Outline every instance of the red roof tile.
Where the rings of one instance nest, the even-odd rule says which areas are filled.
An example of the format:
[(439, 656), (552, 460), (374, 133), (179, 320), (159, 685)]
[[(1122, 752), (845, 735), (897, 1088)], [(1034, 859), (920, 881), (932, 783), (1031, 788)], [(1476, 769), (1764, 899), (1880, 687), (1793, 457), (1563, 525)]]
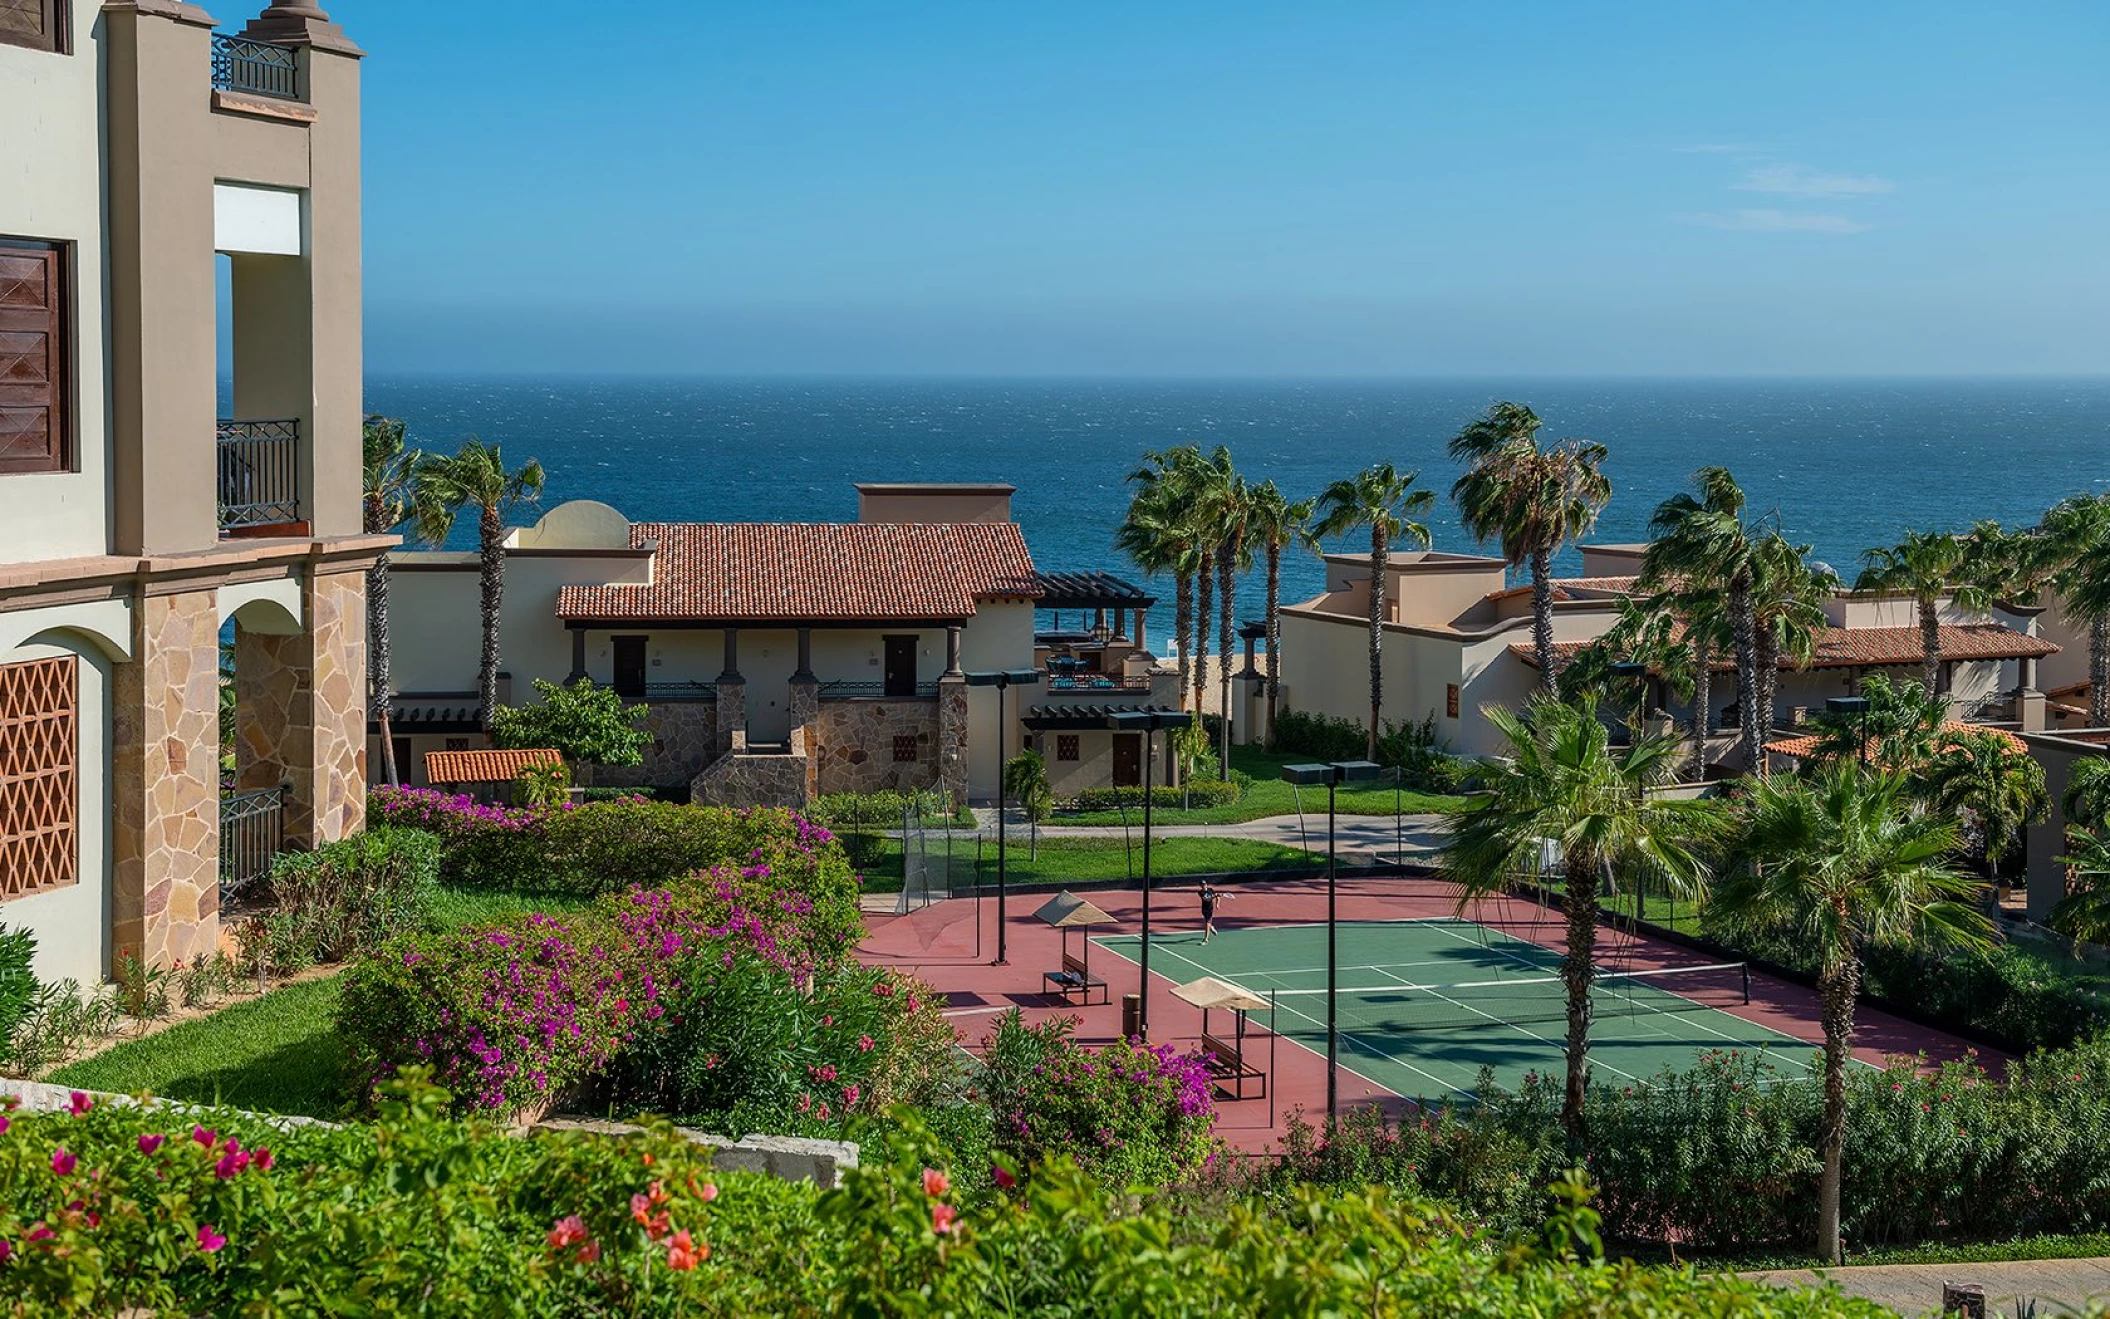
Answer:
[[(2007, 730), (1956, 721), (1945, 721), (1942, 732), (1950, 736), (1965, 733), (1989, 733), (2001, 738), (2014, 752), (2027, 753), (2028, 747), (2022, 738)], [(1770, 753), (1798, 758), (1806, 758), (1815, 751), (1821, 740), (1818, 735), (1803, 735), (1766, 742), (1764, 749)]]
[(1567, 588), (1596, 591), (1631, 592), (1639, 580), (1638, 576), (1609, 576), (1566, 578), (1554, 579), (1554, 585), (1559, 588)]
[[(1903, 666), (1921, 664), (1925, 656), (1918, 627), (1876, 628), (1827, 628), (1818, 633), (1811, 668)], [(2045, 656), (2061, 649), (2045, 639), (2029, 636), (1999, 624), (1944, 625), (1939, 629), (1943, 660), (1990, 660)], [(1564, 663), (1588, 643), (1559, 642), (1555, 644), (1556, 658)], [(1527, 643), (1515, 643), (1508, 649), (1528, 663), (1534, 662), (1533, 648)], [(1734, 659), (1723, 658), (1714, 666), (1720, 671), (1731, 671)], [(1794, 668), (1790, 661), (1782, 659), (1782, 668)]]
[(429, 782), (444, 784), (475, 783), (508, 783), (517, 778), (523, 769), (532, 766), (562, 764), (559, 751), (545, 748), (511, 750), (432, 751), (425, 754), (426, 776)]
[(567, 620), (720, 622), (946, 620), (973, 616), (978, 599), (1036, 598), (1042, 593), (1022, 534), (1016, 523), (641, 523), (631, 526), (632, 545), (657, 542), (650, 585), (565, 586), (559, 590), (557, 614)]

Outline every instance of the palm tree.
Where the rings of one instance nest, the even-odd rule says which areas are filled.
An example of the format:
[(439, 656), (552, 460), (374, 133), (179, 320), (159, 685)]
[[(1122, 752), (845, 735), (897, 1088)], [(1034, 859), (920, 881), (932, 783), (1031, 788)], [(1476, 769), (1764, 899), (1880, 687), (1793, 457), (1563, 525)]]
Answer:
[(1324, 539), (1367, 527), (1371, 544), (1371, 577), (1369, 599), (1369, 646), (1371, 713), (1366, 754), (1375, 761), (1377, 740), (1381, 731), (1382, 691), (1381, 657), (1389, 547), (1403, 538), (1425, 548), (1431, 541), (1426, 526), (1411, 519), (1433, 507), (1433, 492), (1414, 488), (1418, 472), (1398, 472), (1390, 462), (1378, 462), (1349, 478), (1332, 482), (1317, 498), (1315, 537)]
[(1206, 565), (1196, 531), (1192, 493), (1194, 465), (1200, 461), (1200, 451), (1194, 445), (1145, 453), (1142, 466), (1129, 474), (1128, 481), (1137, 487), (1126, 518), (1116, 534), (1116, 545), (1147, 573), (1170, 572), (1175, 576), (1175, 616), (1174, 635), (1178, 651), (1179, 692), (1184, 706), (1189, 690), (1190, 669), (1194, 667), (1190, 633), (1193, 626), (1197, 579), (1206, 580)]
[(1611, 486), (1602, 469), (1608, 451), (1602, 443), (1572, 438), (1542, 448), (1536, 437), (1542, 421), (1527, 405), (1498, 401), (1449, 441), (1448, 454), (1468, 465), (1450, 490), (1466, 528), (1478, 541), (1498, 540), (1510, 568), (1529, 566), (1533, 595), (1533, 643), (1543, 690), (1556, 690), (1552, 627), (1552, 558), (1563, 545), (1587, 533), (1610, 498)]
[(1827, 610), (1841, 583), (1830, 567), (1808, 561), (1809, 546), (1790, 543), (1775, 529), (1758, 538), (1752, 549), (1752, 583), (1751, 604), (1755, 630), (1755, 669), (1758, 725), (1763, 736), (1775, 726), (1775, 702), (1782, 659), (1801, 669), (1814, 657), (1817, 635), (1830, 625)]
[(1219, 765), (1221, 774), (1228, 779), (1230, 767), (1232, 659), (1235, 636), (1235, 586), (1237, 574), (1251, 569), (1254, 557), (1247, 537), (1251, 510), (1251, 486), (1233, 469), (1228, 449), (1219, 447), (1210, 461), (1209, 474), (1201, 496), (1199, 512), (1214, 547), (1219, 616), (1217, 677), (1219, 693)]
[(2067, 820), (2093, 830), (2110, 829), (2110, 759), (2092, 757), (2075, 763), (2061, 799), (2061, 808)]
[[(363, 475), (362, 498), (363, 530), (370, 534), (394, 533), (413, 517), (419, 497), (417, 476), (424, 455), (406, 444), (406, 425), (402, 420), (375, 415), (365, 418), (363, 430)], [(368, 612), (370, 699), (379, 726), (383, 781), (392, 785), (400, 783), (392, 736), (392, 648), (388, 613), (389, 555), (384, 552), (368, 572), (367, 608)]]
[(1744, 518), (1746, 498), (1727, 468), (1707, 465), (1693, 474), (1697, 496), (1681, 493), (1660, 503), (1650, 518), (1654, 539), (1644, 555), (1642, 581), (1652, 583), (1694, 582), (1719, 583), (1724, 595), (1724, 610), (1736, 656), (1738, 704), (1745, 761), (1750, 773), (1760, 772), (1763, 761), (1763, 731), (1758, 722), (1757, 626), (1753, 597), (1753, 551), (1755, 534)]
[(2066, 836), (2069, 854), (2057, 859), (2068, 868), (2069, 891), (2047, 916), (2047, 925), (2075, 940), (2097, 943), (2110, 943), (2110, 843), (2095, 829), (2069, 827)]
[(1604, 870), (1666, 879), (1676, 891), (1694, 892), (1708, 877), (1701, 850), (1719, 829), (1719, 812), (1712, 801), (1656, 798), (1648, 790), (1673, 779), (1679, 739), (1638, 730), (1627, 746), (1614, 747), (1592, 696), (1570, 705), (1540, 694), (1522, 714), (1489, 705), (1482, 710), (1508, 743), (1506, 758), (1485, 767), (1486, 794), (1471, 799), (1454, 826), (1443, 852), (1442, 874), (1461, 888), (1460, 910), (1474, 898), (1499, 891), (1536, 862), (1547, 839), (1561, 847), (1565, 894), (1566, 954), (1562, 967), (1567, 999), (1566, 1083), (1562, 1120), (1572, 1139), (1581, 1140), (1600, 883)]
[(1900, 774), (1840, 764), (1808, 778), (1759, 779), (1744, 813), (1740, 866), (1715, 887), (1710, 908), (1733, 920), (1789, 927), (1819, 958), (1818, 984), (1824, 1033), (1824, 1098), (1820, 1137), (1822, 1160), (1816, 1247), (1826, 1261), (1840, 1259), (1840, 1195), (1845, 1116), (1845, 1072), (1850, 1059), (1864, 948), (1927, 939), (1969, 946), (1985, 942), (1988, 925), (1970, 902), (1979, 885), (1952, 867), (1958, 827), (1952, 818), (1915, 809), (1910, 782)]
[(1295, 546), (1312, 546), (1309, 527), (1313, 511), (1313, 501), (1289, 502), (1271, 479), (1252, 489), (1246, 527), (1252, 540), (1265, 550), (1266, 576), (1264, 612), (1267, 662), (1265, 743), (1272, 748), (1279, 690), (1280, 626), (1280, 572), (1283, 549)]
[(1924, 773), (1939, 751), (1947, 721), (1946, 701), (1928, 696), (1916, 681), (1894, 681), (1879, 671), (1863, 677), (1857, 692), (1870, 703), (1864, 715), (1818, 714), (1812, 721), (1817, 740), (1810, 761), (1866, 763), (1886, 772), (1912, 776)]
[(1932, 805), (1962, 820), (1970, 850), (1982, 873), (1991, 877), (2028, 825), (2044, 820), (2050, 806), (2043, 767), (2028, 753), (2016, 750), (2006, 737), (1990, 729), (1952, 732), (1945, 737), (1921, 781)]
[(1907, 531), (1897, 546), (1872, 548), (1864, 555), (1865, 566), (1856, 582), (1856, 590), (1907, 594), (1916, 601), (1923, 646), (1923, 688), (1931, 694), (1941, 691), (1941, 642), (1939, 609), (1942, 596), (1951, 596), (1959, 610), (1978, 614), (1991, 606), (1987, 591), (1972, 577), (1964, 539), (1952, 533)]
[(435, 544), (445, 541), (460, 510), (471, 507), (477, 511), (481, 562), (481, 598), (483, 634), (479, 676), (479, 691), (485, 728), (498, 704), (497, 681), (499, 667), (501, 608), (505, 562), (505, 519), (516, 506), (537, 500), (546, 481), (543, 467), (532, 458), (517, 469), (507, 469), (499, 446), (470, 437), (455, 455), (426, 455), (416, 471), (422, 498), (416, 511), (418, 529), (425, 539)]
[(2036, 540), (2035, 569), (2061, 596), (2076, 619), (2089, 624), (2089, 722), (2092, 727), (2110, 726), (2110, 494), (2072, 496), (2047, 511)]

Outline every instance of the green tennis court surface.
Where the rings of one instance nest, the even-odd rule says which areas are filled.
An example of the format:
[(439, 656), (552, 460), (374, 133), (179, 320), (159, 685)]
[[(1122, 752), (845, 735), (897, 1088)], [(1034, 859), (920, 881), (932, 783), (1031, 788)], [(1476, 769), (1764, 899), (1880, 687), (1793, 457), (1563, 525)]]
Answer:
[[(1491, 927), (1456, 918), (1342, 923), (1338, 927), (1340, 1060), (1343, 1067), (1406, 1097), (1472, 1097), (1484, 1066), (1506, 1087), (1516, 1087), (1527, 1073), (1564, 1070), (1565, 989), (1558, 979), (1559, 953)], [(1812, 1068), (1816, 1047), (1720, 1009), (1745, 1001), (1740, 967), (1655, 972), (1634, 969), (1615, 952), (1599, 963), (1605, 978), (1593, 993), (1592, 1058), (1594, 1084), (1620, 1084), (1693, 1065), (1698, 1053), (1713, 1049), (1763, 1050), (1782, 1076), (1800, 1075)], [(1152, 973), (1181, 983), (1207, 975), (1228, 980), (1273, 1000), (1280, 1033), (1324, 1055), (1326, 1036), (1326, 929), (1323, 924), (1226, 929), (1205, 945), (1197, 932), (1152, 938)], [(1131, 962), (1140, 960), (1137, 936), (1111, 936), (1094, 942)], [(1267, 1025), (1268, 1012), (1251, 1015), (1254, 1025)]]

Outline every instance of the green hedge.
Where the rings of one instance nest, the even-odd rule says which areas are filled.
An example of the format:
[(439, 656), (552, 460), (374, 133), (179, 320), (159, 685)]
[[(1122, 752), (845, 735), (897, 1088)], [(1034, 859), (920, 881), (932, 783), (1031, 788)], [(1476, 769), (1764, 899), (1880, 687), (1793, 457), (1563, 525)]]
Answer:
[(1015, 1191), (974, 1195), (913, 1128), (870, 1150), (840, 1190), (709, 1168), (706, 1155), (664, 1127), (620, 1138), (573, 1131), (512, 1138), (487, 1125), (449, 1121), (447, 1096), (413, 1079), (390, 1084), (378, 1123), (280, 1131), (242, 1116), (96, 1104), (83, 1113), (16, 1114), (0, 1139), (0, 1292), (23, 1313), (314, 1314), (543, 1315), (1150, 1315), (1641, 1315), (1876, 1316), (1887, 1312), (1826, 1289), (1776, 1290), (1738, 1279), (1604, 1261), (1589, 1208), (1565, 1206), (1544, 1234), (1487, 1250), (1438, 1206), (1377, 1191), (1297, 1194), (1287, 1213), (1243, 1198), (1195, 1212), (1192, 1202), (1115, 1193), (1063, 1163), (1026, 1171)]
[(0, 928), (0, 1062), (12, 1057), (11, 1045), (17, 1029), (30, 1012), (38, 997), (39, 985), (31, 969), (37, 940), (29, 930)]
[[(1235, 805), (1243, 798), (1245, 783), (1235, 778), (1231, 780), (1197, 779), (1184, 786), (1156, 786), (1151, 789), (1153, 806), (1157, 809), (1176, 809), (1186, 807), (1205, 809)], [(1141, 807), (1143, 800), (1143, 788), (1137, 787), (1086, 788), (1077, 794), (1074, 805), (1078, 812), (1092, 812)]]
[(423, 927), (429, 920), (438, 890), (443, 851), (439, 838), (420, 830), (384, 827), (320, 846), (310, 852), (283, 852), (273, 860), (268, 883), (276, 910), (267, 920), (277, 923), (276, 937), (297, 946), (291, 950), (311, 961), (333, 962), (371, 949), (393, 937)]

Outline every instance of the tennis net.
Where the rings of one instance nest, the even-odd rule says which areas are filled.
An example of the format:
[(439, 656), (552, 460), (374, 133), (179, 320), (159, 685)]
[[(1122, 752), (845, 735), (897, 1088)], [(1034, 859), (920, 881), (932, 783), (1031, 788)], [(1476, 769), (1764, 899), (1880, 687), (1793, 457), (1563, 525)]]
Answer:
[[(1508, 977), (1443, 984), (1359, 984), (1338, 990), (1338, 1022), (1345, 1031), (1392, 1032), (1565, 1021), (1567, 984), (1558, 974)], [(1592, 1009), (1595, 1016), (1706, 1011), (1749, 1002), (1749, 964), (1730, 962), (1699, 966), (1601, 973), (1592, 980)], [(1288, 1032), (1326, 1016), (1326, 989), (1275, 990), (1267, 995), (1277, 1011), (1277, 1026)]]

